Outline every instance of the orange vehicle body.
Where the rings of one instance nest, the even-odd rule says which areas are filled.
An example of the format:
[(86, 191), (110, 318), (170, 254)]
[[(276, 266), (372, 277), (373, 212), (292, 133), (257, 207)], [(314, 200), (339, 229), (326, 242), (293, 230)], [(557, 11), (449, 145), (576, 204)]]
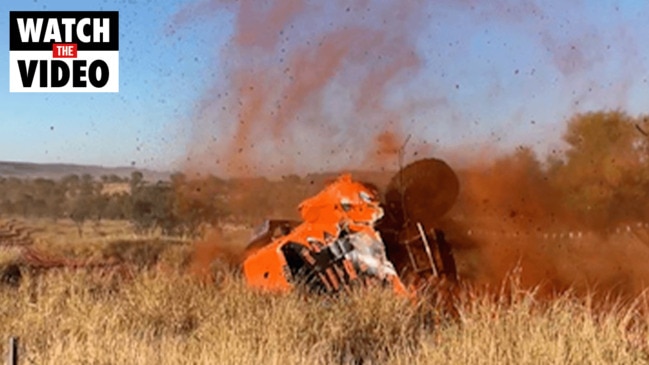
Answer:
[(255, 240), (248, 247), (243, 265), (243, 270), (247, 283), (252, 287), (281, 292), (291, 291), (300, 280), (312, 289), (325, 292), (335, 292), (347, 290), (357, 284), (364, 285), (373, 282), (391, 286), (396, 293), (407, 295), (408, 291), (400, 279), (392, 263), (388, 260), (380, 233), (375, 228), (375, 223), (383, 217), (383, 210), (380, 205), (377, 193), (364, 184), (353, 181), (350, 175), (342, 175), (316, 195), (303, 201), (298, 207), (302, 220), (298, 222), (281, 221), (267, 226), (265, 231)]

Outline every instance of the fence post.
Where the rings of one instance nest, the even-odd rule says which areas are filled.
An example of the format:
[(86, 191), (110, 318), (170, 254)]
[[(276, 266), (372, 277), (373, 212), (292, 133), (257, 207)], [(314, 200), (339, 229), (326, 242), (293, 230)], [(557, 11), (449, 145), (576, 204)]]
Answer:
[(9, 340), (9, 344), (7, 361), (7, 365), (18, 365), (18, 343), (19, 341), (17, 337), (10, 337)]

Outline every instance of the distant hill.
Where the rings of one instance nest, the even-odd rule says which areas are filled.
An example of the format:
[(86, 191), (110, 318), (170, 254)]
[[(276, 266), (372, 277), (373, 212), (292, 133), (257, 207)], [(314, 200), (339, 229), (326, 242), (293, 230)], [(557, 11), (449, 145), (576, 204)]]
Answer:
[(89, 174), (97, 178), (103, 175), (116, 175), (120, 177), (130, 177), (131, 173), (135, 171), (140, 171), (144, 176), (145, 180), (151, 181), (164, 180), (169, 179), (170, 173), (131, 167), (108, 167), (89, 165), (85, 165), (50, 163), (7, 162), (0, 161), (0, 177), (35, 178), (59, 179), (67, 175), (74, 174), (78, 175)]
[[(35, 178), (45, 178), (57, 180), (67, 175), (75, 174), (78, 175), (89, 174), (96, 178), (103, 176), (116, 175), (120, 177), (130, 177), (132, 172), (139, 171), (143, 173), (145, 180), (149, 181), (168, 180), (172, 173), (132, 167), (107, 167), (92, 165), (83, 165), (59, 163), (37, 163), (0, 161), (0, 177)], [(382, 188), (386, 186), (390, 178), (394, 175), (395, 171), (372, 171), (354, 170), (349, 172), (355, 180), (372, 183)], [(319, 173), (311, 173), (299, 175), (292, 175), (294, 178), (307, 180), (312, 185), (319, 188), (338, 177), (341, 172), (323, 172)], [(290, 179), (291, 175), (286, 176), (271, 178), (268, 180), (279, 180)], [(240, 180), (240, 178), (234, 178), (233, 181)]]

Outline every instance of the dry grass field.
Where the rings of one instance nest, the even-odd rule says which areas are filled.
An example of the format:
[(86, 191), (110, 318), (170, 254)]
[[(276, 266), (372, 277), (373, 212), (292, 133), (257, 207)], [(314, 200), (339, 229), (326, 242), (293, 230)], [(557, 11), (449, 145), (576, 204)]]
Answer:
[[(155, 235), (137, 236), (125, 222), (106, 222), (93, 227), (88, 225), (80, 238), (72, 222), (23, 221), (32, 228), (33, 246), (52, 255), (62, 255), (84, 261), (121, 260), (122, 266), (94, 268), (73, 267), (26, 271), (19, 286), (0, 285), (0, 337), (4, 353), (9, 336), (20, 337), (20, 364), (358, 364), (639, 364), (649, 362), (649, 319), (639, 309), (643, 303), (601, 309), (592, 301), (564, 295), (550, 302), (538, 302), (531, 292), (515, 291), (502, 301), (479, 296), (462, 295), (457, 301), (457, 317), (447, 317), (428, 302), (414, 304), (378, 288), (363, 290), (338, 298), (307, 297), (298, 293), (282, 296), (259, 293), (248, 290), (236, 272), (213, 267), (219, 274), (215, 283), (205, 283), (188, 273), (192, 249), (191, 241)], [(2, 248), (0, 264), (5, 266), (20, 258), (20, 248)], [(224, 233), (224, 240), (235, 242), (249, 233), (232, 229)]]

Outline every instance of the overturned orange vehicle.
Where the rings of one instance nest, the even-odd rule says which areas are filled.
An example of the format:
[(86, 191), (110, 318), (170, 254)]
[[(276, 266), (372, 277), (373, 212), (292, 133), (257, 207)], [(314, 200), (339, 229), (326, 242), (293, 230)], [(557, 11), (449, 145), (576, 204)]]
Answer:
[(378, 285), (389, 286), (400, 295), (410, 295), (415, 284), (432, 279), (456, 279), (455, 265), (449, 245), (445, 242), (443, 233), (431, 227), (452, 205), (458, 194), (459, 185), (456, 175), (444, 162), (434, 159), (424, 159), (408, 165), (393, 177), (383, 197), (371, 186), (353, 180), (350, 174), (343, 174), (316, 195), (304, 201), (298, 206), (302, 221), (268, 220), (247, 247), (243, 263), (243, 272), (249, 286), (266, 290), (284, 292), (300, 286), (314, 292), (333, 293), (349, 290), (356, 286)]

